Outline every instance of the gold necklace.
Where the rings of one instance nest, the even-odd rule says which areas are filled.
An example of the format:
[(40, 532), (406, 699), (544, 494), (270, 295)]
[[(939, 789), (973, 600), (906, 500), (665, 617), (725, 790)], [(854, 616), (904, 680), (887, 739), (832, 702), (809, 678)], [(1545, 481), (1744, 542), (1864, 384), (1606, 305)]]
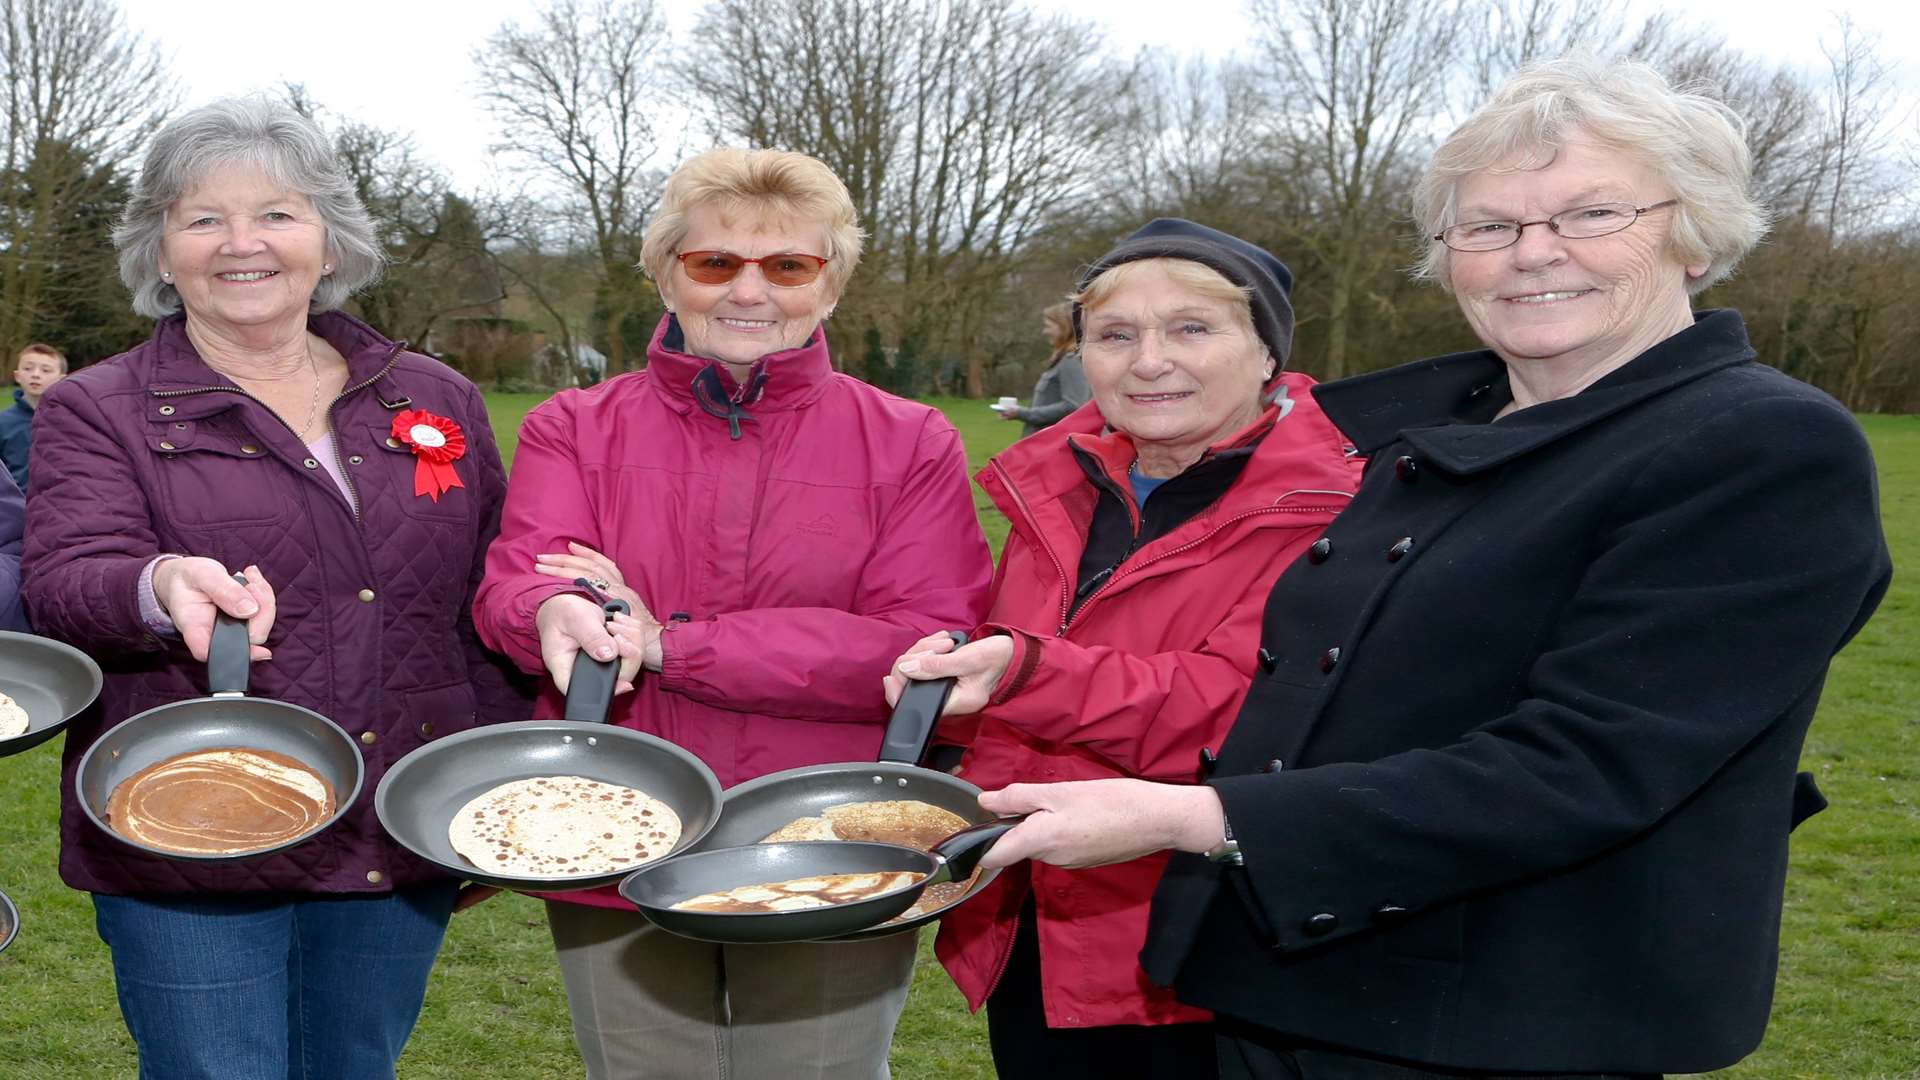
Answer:
[(307, 433), (313, 425), (318, 413), (320, 394), (320, 379), (309, 336), (307, 343), (307, 355), (310, 371), (313, 377), (313, 390), (309, 412), (303, 425), (296, 433), (303, 443), (308, 442)]

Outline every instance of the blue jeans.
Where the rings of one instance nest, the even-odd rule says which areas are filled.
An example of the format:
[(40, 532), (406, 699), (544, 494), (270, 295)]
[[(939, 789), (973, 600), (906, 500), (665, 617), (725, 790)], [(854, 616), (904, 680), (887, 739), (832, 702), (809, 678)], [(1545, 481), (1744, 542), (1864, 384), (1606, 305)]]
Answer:
[(140, 1080), (357, 1080), (394, 1077), (394, 1066), (418, 1017), (430, 972), (452, 910), (458, 883), (448, 882), (366, 897), (278, 894), (148, 898), (94, 894), (97, 930), (111, 950), (122, 1015), (138, 1047)]

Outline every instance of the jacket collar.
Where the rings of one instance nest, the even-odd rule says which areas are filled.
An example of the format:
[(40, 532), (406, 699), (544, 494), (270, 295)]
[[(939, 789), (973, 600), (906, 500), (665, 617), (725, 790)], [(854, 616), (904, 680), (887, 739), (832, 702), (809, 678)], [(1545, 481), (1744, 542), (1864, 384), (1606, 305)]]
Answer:
[[(695, 380), (751, 412), (793, 410), (808, 405), (823, 393), (834, 372), (823, 328), (817, 327), (807, 341), (798, 347), (767, 354), (755, 362), (745, 387), (735, 380), (720, 361), (685, 353), (684, 335), (676, 317), (671, 312), (662, 318), (648, 347), (648, 381), (677, 410), (687, 413), (696, 407)], [(710, 368), (713, 374), (700, 378)]]
[(1754, 357), (1740, 315), (1732, 309), (1697, 313), (1695, 325), (1661, 342), (1576, 395), (1535, 405), (1494, 422), (1492, 417), (1511, 397), (1505, 366), (1492, 351), (1451, 354), (1318, 386), (1313, 393), (1331, 419), (1368, 456), (1403, 439), (1442, 469), (1460, 476), (1495, 468), (1680, 385)]
[[(184, 316), (176, 315), (158, 322), (148, 346), (152, 359), (147, 388), (151, 395), (167, 394), (181, 418), (211, 414), (234, 405), (237, 400), (228, 394), (180, 395), (181, 391), (216, 389), (239, 390), (234, 382), (210, 367), (198, 353), (186, 333)], [(384, 374), (406, 343), (392, 341), (359, 320), (336, 310), (310, 315), (307, 328), (325, 340), (347, 360), (349, 374), (345, 385), (349, 390)], [(399, 401), (398, 393), (385, 386), (378, 388), (384, 400)]]
[(24, 389), (16, 387), (13, 392), (14, 408), (18, 409), (25, 413), (31, 414), (35, 411), (33, 405), (27, 401)]

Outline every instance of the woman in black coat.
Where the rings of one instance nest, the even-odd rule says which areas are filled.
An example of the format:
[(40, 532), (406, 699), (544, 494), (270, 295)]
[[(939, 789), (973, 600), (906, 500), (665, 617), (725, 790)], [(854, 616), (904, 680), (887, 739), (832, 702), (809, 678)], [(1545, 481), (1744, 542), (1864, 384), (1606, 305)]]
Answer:
[(1221, 1016), (1222, 1075), (1290, 1077), (1635, 1076), (1726, 1067), (1758, 1045), (1770, 1010), (1789, 830), (1825, 803), (1796, 764), (1831, 657), (1866, 621), (1890, 579), (1868, 444), (1838, 402), (1757, 362), (1736, 312), (1691, 312), (1688, 296), (1727, 274), (1764, 231), (1764, 213), (1748, 196), (1750, 158), (1732, 113), (1641, 66), (1565, 59), (1520, 73), (1439, 149), (1417, 203), (1430, 240), (1424, 271), (1452, 291), (1487, 350), (1435, 358), (1317, 388), (1316, 398), (1371, 464), (1356, 500), (1270, 594), (1256, 680), (1205, 786), (1116, 781), (1014, 787), (982, 798), (992, 810), (1035, 812), (989, 856), (1091, 866), (1167, 846), (1180, 850), (1159, 887), (1143, 963), (1150, 976)]

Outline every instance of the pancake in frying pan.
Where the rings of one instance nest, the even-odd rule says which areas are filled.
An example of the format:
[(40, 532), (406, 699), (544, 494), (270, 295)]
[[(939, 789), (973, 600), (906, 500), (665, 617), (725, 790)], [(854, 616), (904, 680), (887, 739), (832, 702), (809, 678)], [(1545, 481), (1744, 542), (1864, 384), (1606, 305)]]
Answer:
[(702, 894), (671, 905), (672, 909), (716, 913), (771, 913), (803, 910), (863, 900), (912, 885), (924, 876), (907, 870), (847, 874), (831, 874), (744, 886), (719, 892)]
[(636, 789), (575, 776), (532, 777), (499, 785), (468, 802), (455, 814), (448, 831), (452, 848), (476, 867), (501, 876), (533, 878), (596, 876), (627, 870), (670, 853), (681, 836), (682, 824), (676, 813), (663, 802)]
[(30, 720), (25, 709), (8, 695), (0, 692), (0, 739), (10, 738), (26, 733), (30, 725)]
[[(881, 800), (840, 804), (825, 808), (821, 816), (796, 819), (762, 839), (761, 843), (807, 840), (836, 840), (891, 843), (926, 852), (952, 834), (968, 827), (973, 823), (951, 811), (919, 800)], [(892, 922), (898, 922), (931, 913), (963, 897), (982, 871), (977, 870), (963, 881), (939, 883), (926, 888), (912, 907)]]
[(143, 769), (119, 784), (109, 796), (106, 822), (120, 835), (155, 849), (193, 855), (233, 855), (274, 847), (308, 833), (324, 824), (335, 811), (336, 794), (323, 778), (297, 760), (275, 752), (243, 748), (218, 748), (181, 753)]

